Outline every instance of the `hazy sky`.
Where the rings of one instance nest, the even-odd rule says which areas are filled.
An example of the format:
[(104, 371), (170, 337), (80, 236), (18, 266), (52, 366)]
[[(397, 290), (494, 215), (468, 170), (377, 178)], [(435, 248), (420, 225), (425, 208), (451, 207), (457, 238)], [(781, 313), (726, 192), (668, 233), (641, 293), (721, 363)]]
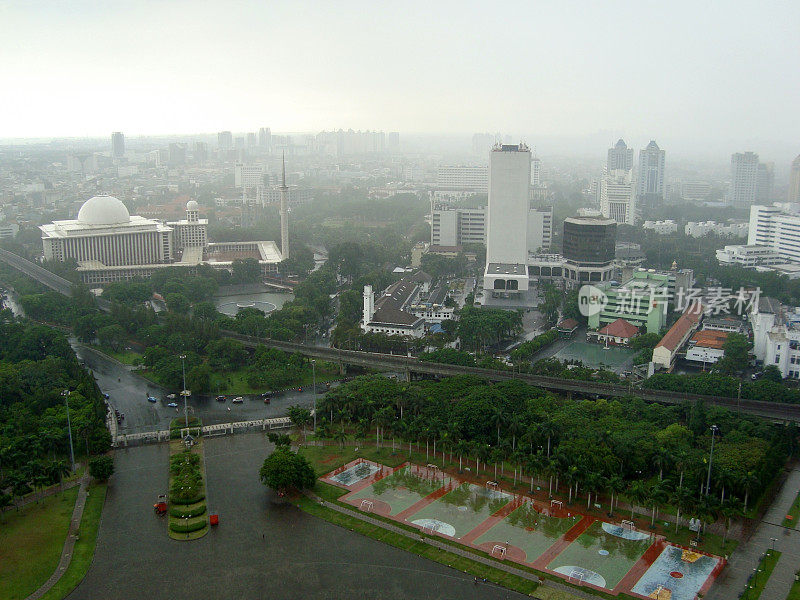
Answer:
[(0, 0), (0, 137), (102, 136), (119, 129), (128, 135), (252, 130), (268, 125), (275, 131), (315, 131), (340, 127), (418, 132), (467, 133), (482, 131), (574, 136), (605, 131), (643, 138), (730, 141), (733, 145), (765, 140), (800, 145), (800, 2), (706, 1), (567, 2), (563, 1), (478, 2), (272, 1), (72, 1)]

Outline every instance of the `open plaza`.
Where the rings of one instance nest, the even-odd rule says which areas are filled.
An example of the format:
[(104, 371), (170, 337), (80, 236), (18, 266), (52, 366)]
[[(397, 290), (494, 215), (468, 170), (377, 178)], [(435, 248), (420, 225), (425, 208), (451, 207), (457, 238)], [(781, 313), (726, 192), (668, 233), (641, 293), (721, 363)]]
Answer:
[(494, 482), (477, 483), (455, 477), (431, 465), (423, 466), (405, 463), (393, 468), (360, 458), (322, 476), (321, 481), (343, 488), (345, 494), (339, 499), (367, 513), (376, 514), (420, 529), (422, 533), (446, 537), (499, 559), (518, 563), (537, 570), (549, 572), (569, 582), (616, 595), (622, 593), (645, 599), (693, 600), (708, 591), (726, 563), (723, 558), (667, 542), (663, 537), (636, 529), (631, 521), (608, 522), (563, 507), (560, 501), (543, 502), (518, 493), (505, 492)]

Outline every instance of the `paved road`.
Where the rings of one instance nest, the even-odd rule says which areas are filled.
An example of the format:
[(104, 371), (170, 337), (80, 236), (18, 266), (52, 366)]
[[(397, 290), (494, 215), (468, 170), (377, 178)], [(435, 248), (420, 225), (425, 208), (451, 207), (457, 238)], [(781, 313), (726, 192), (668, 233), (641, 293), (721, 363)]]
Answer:
[(761, 596), (761, 600), (785, 600), (794, 581), (794, 573), (800, 566), (800, 530), (784, 528), (780, 525), (800, 490), (800, 470), (794, 469), (787, 478), (763, 520), (747, 543), (740, 545), (731, 557), (728, 566), (708, 594), (708, 600), (730, 600), (738, 597), (756, 568), (764, 552), (773, 545), (782, 554)]
[[(122, 434), (138, 433), (168, 428), (171, 419), (183, 414), (182, 402), (178, 410), (166, 406), (171, 401), (164, 398), (169, 391), (149, 382), (131, 372), (130, 368), (115, 361), (102, 354), (77, 343), (74, 347), (78, 356), (92, 371), (102, 391), (110, 395), (110, 405), (126, 415), (118, 432)], [(216, 402), (212, 396), (193, 396), (189, 398), (190, 413), (200, 416), (206, 425), (284, 416), (288, 407), (295, 404), (312, 407), (315, 396), (308, 387), (302, 392), (286, 392), (278, 394), (268, 406), (258, 397), (245, 396), (244, 404), (233, 404), (230, 400), (224, 403)], [(148, 395), (158, 398), (158, 403), (150, 403), (147, 399)]]
[(520, 599), (524, 596), (494, 586), (474, 585), (470, 576), (317, 519), (290, 505), (273, 504), (271, 493), (258, 482), (257, 470), (269, 450), (261, 433), (205, 440), (209, 507), (220, 514), (220, 525), (198, 541), (184, 542), (168, 539), (165, 520), (155, 516), (151, 510), (155, 497), (166, 488), (168, 449), (164, 444), (115, 451), (116, 470), (109, 487), (93, 563), (84, 581), (68, 598), (72, 600), (94, 600), (98, 598), (194, 600), (198, 598), (273, 599), (437, 599)]

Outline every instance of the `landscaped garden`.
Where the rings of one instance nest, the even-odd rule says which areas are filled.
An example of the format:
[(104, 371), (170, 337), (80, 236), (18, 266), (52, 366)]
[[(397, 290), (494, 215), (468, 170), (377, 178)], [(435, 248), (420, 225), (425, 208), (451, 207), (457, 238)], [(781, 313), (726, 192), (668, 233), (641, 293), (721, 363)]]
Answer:
[(203, 451), (201, 437), (193, 438), (189, 437), (179, 440), (170, 440), (170, 462), (168, 524), (169, 536), (177, 540), (190, 540), (197, 539), (208, 533), (209, 527), (204, 479)]

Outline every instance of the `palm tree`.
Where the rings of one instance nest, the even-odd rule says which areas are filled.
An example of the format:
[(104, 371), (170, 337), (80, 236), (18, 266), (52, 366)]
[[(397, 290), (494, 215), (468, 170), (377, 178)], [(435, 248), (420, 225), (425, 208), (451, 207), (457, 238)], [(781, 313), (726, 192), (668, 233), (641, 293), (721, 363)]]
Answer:
[(577, 480), (579, 475), (579, 471), (578, 467), (574, 465), (570, 465), (565, 471), (563, 476), (569, 487), (569, 496), (568, 503), (572, 504), (573, 484), (577, 484)]
[(589, 472), (586, 476), (584, 482), (584, 487), (587, 492), (587, 510), (589, 509), (591, 504), (592, 494), (598, 492), (606, 485), (605, 478), (600, 473), (594, 472)]
[(494, 464), (494, 479), (497, 480), (497, 472), (498, 462), (502, 462), (504, 455), (503, 451), (499, 448), (494, 448), (491, 452), (490, 459)]
[(725, 532), (723, 538), (723, 546), (725, 545), (731, 524), (731, 519), (736, 518), (744, 517), (744, 504), (740, 499), (734, 496), (732, 496), (720, 505), (720, 513), (725, 519)]
[(491, 446), (487, 444), (478, 442), (476, 449), (476, 476), (479, 470), (479, 465), (481, 461), (486, 465), (491, 455)]
[(648, 502), (649, 492), (647, 487), (643, 481), (634, 481), (628, 486), (627, 495), (631, 503), (631, 519), (633, 519), (634, 511), (636, 506), (644, 506)]
[(463, 439), (461, 439), (455, 444), (454, 449), (455, 453), (459, 456), (459, 473), (463, 472), (462, 465), (462, 461), (463, 455), (469, 451), (471, 447), (469, 442)]
[(649, 499), (652, 504), (652, 509), (651, 528), (654, 527), (657, 509), (657, 507), (662, 505), (668, 500), (668, 494), (666, 488), (659, 483), (650, 487), (649, 492)]
[(615, 498), (619, 493), (625, 489), (625, 483), (623, 478), (620, 475), (616, 474), (607, 479), (607, 487), (611, 493), (610, 512), (610, 516), (613, 516), (613, 512), (614, 508)]
[(533, 494), (534, 482), (534, 476), (541, 472), (545, 460), (543, 456), (540, 452), (533, 454), (528, 454), (525, 458), (525, 465), (530, 477), (530, 493)]
[(659, 470), (659, 481), (663, 480), (663, 470), (670, 465), (675, 459), (668, 449), (662, 446), (658, 448), (658, 449), (653, 457), (653, 461)]
[(695, 499), (687, 488), (679, 487), (672, 492), (671, 501), (676, 507), (677, 511), (676, 522), (676, 534), (680, 523), (681, 511), (686, 512), (692, 509), (695, 503)]
[(333, 435), (335, 441), (338, 441), (343, 450), (345, 442), (349, 439), (349, 435), (345, 429), (344, 424), (342, 424), (340, 429), (336, 430)]
[(720, 510), (720, 504), (714, 496), (710, 495), (704, 495), (701, 498), (696, 508), (697, 515), (700, 519), (702, 523), (702, 529), (705, 533), (706, 523), (714, 523), (719, 518)]
[(512, 452), (509, 459), (514, 466), (514, 470), (513, 487), (516, 487), (517, 477), (517, 473), (519, 469), (521, 476), (521, 465), (524, 459), (524, 455), (520, 452)]
[(558, 426), (555, 422), (547, 420), (540, 424), (539, 429), (541, 435), (547, 439), (547, 457), (550, 457), (551, 453), (551, 442), (552, 438), (557, 437), (559, 430)]
[(747, 513), (748, 499), (750, 494), (760, 485), (760, 480), (753, 471), (748, 471), (740, 480), (740, 484), (745, 493), (744, 500), (744, 512)]
[(509, 420), (507, 424), (508, 430), (512, 435), (512, 451), (516, 451), (516, 439), (518, 435), (522, 434), (525, 430), (524, 424), (519, 415), (515, 414)]
[(500, 446), (500, 430), (502, 426), (506, 421), (505, 416), (501, 409), (499, 407), (495, 407), (493, 412), (490, 416), (491, 423), (496, 427), (497, 435), (497, 445)]

